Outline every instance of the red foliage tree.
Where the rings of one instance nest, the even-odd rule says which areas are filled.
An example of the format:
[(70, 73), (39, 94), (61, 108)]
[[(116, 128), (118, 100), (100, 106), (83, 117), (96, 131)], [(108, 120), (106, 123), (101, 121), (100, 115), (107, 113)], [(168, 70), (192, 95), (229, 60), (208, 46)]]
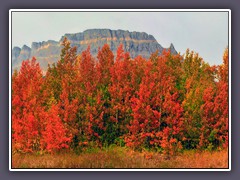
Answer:
[(144, 74), (144, 76), (140, 85), (140, 87), (136, 97), (132, 97), (131, 99), (132, 103), (133, 119), (128, 127), (129, 131), (130, 134), (125, 138), (126, 144), (126, 145), (131, 147), (138, 148), (145, 145), (149, 145), (149, 138), (147, 137), (152, 137), (159, 126), (160, 125), (158, 119), (159, 121), (160, 113), (156, 110), (154, 110), (153, 104), (155, 103), (153, 100), (153, 96), (155, 85), (155, 79), (151, 74), (152, 66), (153, 66), (151, 62), (149, 61), (146, 66)]
[(128, 146), (137, 147), (144, 145), (148, 147), (161, 147), (166, 154), (171, 154), (175, 153), (178, 148), (181, 148), (181, 142), (183, 120), (182, 116), (183, 110), (178, 99), (178, 93), (176, 87), (176, 81), (172, 73), (175, 70), (170, 66), (168, 64), (171, 57), (170, 53), (163, 52), (165, 53), (162, 56), (158, 57), (157, 61), (152, 63), (151, 61), (147, 62), (145, 68), (145, 72), (136, 98), (132, 98), (133, 105), (132, 107), (133, 115), (133, 119), (130, 123), (129, 129), (130, 135), (126, 137), (126, 142)]
[(114, 65), (110, 68), (111, 74), (111, 78), (109, 88), (109, 90), (111, 98), (111, 117), (112, 121), (117, 123), (118, 125), (117, 130), (119, 135), (123, 135), (126, 131), (126, 126), (129, 122), (130, 117), (131, 113), (131, 102), (130, 100), (133, 95), (135, 90), (132, 88), (131, 81), (131, 71), (133, 70), (131, 65), (132, 63), (130, 59), (129, 53), (125, 53), (121, 44), (118, 48), (117, 53), (116, 59)]
[(51, 107), (49, 111), (47, 109), (44, 105), (45, 100), (43, 87), (43, 76), (40, 67), (35, 58), (30, 61), (23, 61), (22, 66), (19, 73), (13, 76), (12, 91), (12, 134), (14, 149), (18, 151), (24, 152), (43, 151), (51, 151), (65, 147), (67, 147), (67, 143), (69, 139), (65, 133), (66, 129), (63, 124), (58, 115), (58, 110), (55, 106)]
[(114, 63), (114, 56), (108, 44), (106, 44), (100, 49), (99, 49), (97, 57), (98, 61), (97, 67), (98, 79), (98, 84), (103, 86), (107, 86), (110, 82), (110, 70)]
[(183, 137), (183, 109), (180, 103), (179, 98), (179, 91), (178, 87), (179, 76), (181, 72), (181, 63), (180, 65), (181, 57), (178, 55), (171, 55), (170, 52), (163, 51), (162, 55), (158, 59), (156, 70), (156, 93), (154, 97), (156, 98), (156, 105), (157, 103), (156, 109), (158, 109), (161, 114), (159, 117), (159, 124), (160, 122), (159, 132), (157, 132), (156, 136), (163, 151), (167, 156), (173, 155), (182, 148), (181, 142)]
[(44, 124), (44, 128), (42, 132), (42, 138), (41, 143), (42, 149), (47, 151), (48, 152), (55, 152), (56, 150), (60, 150), (64, 148), (69, 148), (69, 142), (71, 142), (72, 138), (72, 136), (69, 136), (67, 129), (62, 122), (62, 121), (58, 114), (59, 112), (58, 107), (57, 105), (53, 105), (49, 110), (48, 112), (45, 112)]
[(228, 94), (228, 49), (226, 49), (223, 56), (223, 64), (218, 67), (218, 74), (216, 82), (216, 88), (209, 87), (205, 89), (203, 99), (204, 103), (201, 107), (203, 111), (203, 124), (200, 145), (200, 147), (204, 148), (208, 147), (209, 148), (215, 148), (221, 146), (225, 148), (228, 147), (228, 113), (229, 115)]
[(64, 126), (68, 138), (73, 138), (78, 135), (79, 131), (79, 127), (78, 122), (77, 115), (79, 108), (78, 90), (78, 86), (79, 82), (77, 76), (78, 78), (77, 60), (76, 47), (71, 47), (69, 41), (65, 37), (61, 45), (63, 46), (61, 54), (61, 59), (55, 64), (51, 67), (49, 66), (45, 79), (43, 86), (45, 98), (45, 102), (47, 110), (57, 105), (58, 114)]
[(80, 86), (79, 90), (81, 102), (80, 106), (81, 114), (81, 121), (82, 121), (80, 126), (82, 133), (85, 137), (81, 137), (82, 141), (88, 140), (89, 141), (93, 141), (97, 142), (97, 145), (101, 145), (100, 138), (100, 133), (104, 130), (103, 123), (103, 116), (104, 110), (103, 106), (104, 102), (102, 99), (101, 93), (97, 88), (98, 83), (100, 79), (98, 79), (99, 75), (96, 68), (95, 60), (92, 56), (90, 52), (90, 47), (88, 47), (87, 50), (83, 51), (80, 59)]
[(40, 150), (40, 141), (42, 137), (42, 131), (43, 127), (41, 122), (43, 121), (41, 114), (45, 111), (42, 106), (42, 102), (41, 86), (43, 82), (42, 76), (42, 72), (38, 63), (36, 63), (36, 59), (34, 57), (31, 61), (29, 60), (23, 61), (20, 71), (13, 77), (12, 86), (12, 140), (14, 147), (17, 150), (24, 152), (31, 152), (35, 150)]

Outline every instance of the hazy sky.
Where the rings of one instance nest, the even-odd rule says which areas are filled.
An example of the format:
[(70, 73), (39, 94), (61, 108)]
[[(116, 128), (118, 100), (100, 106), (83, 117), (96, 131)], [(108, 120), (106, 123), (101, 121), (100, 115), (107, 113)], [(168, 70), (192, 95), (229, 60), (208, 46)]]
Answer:
[(228, 45), (228, 12), (12, 12), (12, 47), (17, 46), (21, 47), (25, 44), (31, 47), (31, 42), (38, 42), (50, 40), (60, 40), (61, 36), (67, 33), (74, 33), (81, 32), (87, 29), (98, 28), (108, 28), (114, 30), (119, 29), (133, 31), (145, 32), (154, 36), (158, 42), (160, 44), (164, 47), (169, 47), (172, 42), (176, 50), (182, 54), (189, 48), (199, 53), (200, 56), (207, 62), (212, 65), (222, 63), (222, 57), (224, 50)]

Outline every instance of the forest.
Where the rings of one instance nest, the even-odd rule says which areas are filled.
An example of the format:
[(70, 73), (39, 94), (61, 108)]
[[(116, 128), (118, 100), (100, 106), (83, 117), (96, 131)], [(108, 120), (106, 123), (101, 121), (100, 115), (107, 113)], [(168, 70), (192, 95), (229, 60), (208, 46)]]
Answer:
[(160, 56), (158, 52), (153, 53), (148, 60), (138, 56), (132, 59), (128, 52), (124, 52), (122, 45), (118, 46), (116, 57), (107, 44), (100, 48), (97, 57), (93, 57), (90, 52), (90, 47), (78, 55), (76, 47), (72, 47), (66, 37), (62, 43), (62, 49), (59, 61), (49, 66), (45, 75), (34, 57), (30, 60), (23, 61), (20, 70), (15, 70), (12, 75), (12, 107), (12, 129), (11, 133), (12, 143), (12, 153), (23, 154), (56, 154), (62, 151), (81, 154), (92, 148), (104, 148), (112, 146), (125, 147), (135, 152), (155, 152), (163, 155), (167, 159), (182, 153), (186, 150), (213, 151), (228, 149), (229, 112), (228, 47), (223, 53), (222, 64), (210, 66), (196, 53), (187, 49), (184, 55), (174, 55), (164, 50)]

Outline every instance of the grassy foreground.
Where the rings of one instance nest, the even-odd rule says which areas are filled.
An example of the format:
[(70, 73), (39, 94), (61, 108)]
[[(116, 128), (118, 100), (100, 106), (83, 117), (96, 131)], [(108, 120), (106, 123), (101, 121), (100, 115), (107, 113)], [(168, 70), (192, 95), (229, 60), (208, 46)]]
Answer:
[(12, 155), (12, 168), (228, 168), (228, 151), (226, 150), (210, 152), (207, 151), (203, 152), (186, 151), (178, 156), (167, 159), (162, 155), (158, 153), (148, 152), (137, 152), (121, 147), (115, 147), (102, 150), (96, 150), (78, 155), (74, 153), (68, 152), (69, 153), (63, 152), (56, 154), (46, 154), (42, 155), (28, 154), (16, 154)]

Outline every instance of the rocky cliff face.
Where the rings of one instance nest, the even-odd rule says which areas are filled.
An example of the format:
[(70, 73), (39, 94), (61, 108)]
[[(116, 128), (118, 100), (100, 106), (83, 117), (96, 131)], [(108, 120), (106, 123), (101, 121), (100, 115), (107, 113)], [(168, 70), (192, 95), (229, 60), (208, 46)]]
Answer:
[(85, 50), (90, 45), (93, 56), (97, 55), (98, 50), (99, 46), (101, 48), (104, 44), (108, 44), (115, 55), (117, 49), (120, 44), (124, 44), (123, 45), (124, 50), (129, 52), (131, 57), (133, 58), (139, 55), (143, 56), (145, 58), (149, 58), (152, 53), (158, 51), (160, 55), (164, 49), (170, 50), (172, 54), (176, 54), (177, 52), (172, 43), (169, 48), (163, 48), (156, 40), (153, 36), (148, 34), (144, 32), (132, 32), (121, 30), (99, 29), (91, 29), (80, 33), (66, 34), (61, 37), (60, 41), (55, 41), (51, 40), (40, 42), (32, 42), (31, 48), (25, 45), (21, 48), (15, 46), (12, 50), (12, 65), (13, 69), (20, 67), (22, 60), (29, 59), (33, 56), (35, 56), (40, 65), (45, 72), (48, 65), (58, 61), (60, 57), (61, 49), (61, 43), (64, 37), (67, 37), (70, 42), (71, 42), (71, 46), (77, 46), (78, 54)]

